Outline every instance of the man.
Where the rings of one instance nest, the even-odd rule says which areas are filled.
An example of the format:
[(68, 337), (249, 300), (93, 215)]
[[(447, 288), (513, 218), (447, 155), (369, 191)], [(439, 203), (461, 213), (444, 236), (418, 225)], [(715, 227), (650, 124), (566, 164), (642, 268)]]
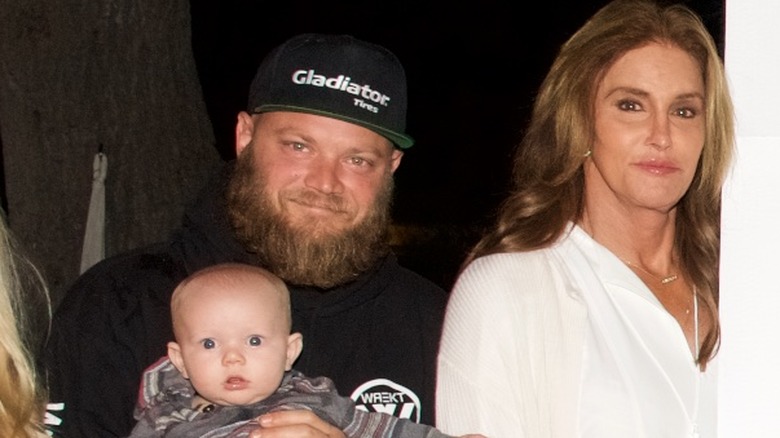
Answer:
[[(77, 280), (58, 309), (46, 358), (50, 381), (51, 403), (65, 403), (61, 411), (52, 412), (63, 420), (54, 433), (71, 438), (127, 436), (135, 422), (132, 415), (143, 370), (165, 354), (166, 343), (173, 339), (168, 302), (176, 284), (197, 269), (223, 262), (253, 263), (273, 271), (290, 285), (293, 311), (293, 330), (303, 333), (306, 343), (295, 367), (307, 375), (331, 377), (342, 394), (352, 397), (362, 410), (380, 411), (432, 425), (434, 417), (435, 361), (446, 299), (444, 290), (398, 264), (387, 243), (394, 173), (412, 140), (405, 132), (406, 84), (404, 70), (395, 56), (386, 49), (351, 37), (308, 34), (292, 38), (271, 52), (260, 66), (250, 89), (248, 112), (240, 112), (236, 128), (236, 158), (207, 188), (185, 216), (183, 225), (169, 241), (102, 261)], [(328, 425), (299, 410), (266, 418), (262, 425), (290, 433), (309, 428), (312, 435), (332, 433)]]

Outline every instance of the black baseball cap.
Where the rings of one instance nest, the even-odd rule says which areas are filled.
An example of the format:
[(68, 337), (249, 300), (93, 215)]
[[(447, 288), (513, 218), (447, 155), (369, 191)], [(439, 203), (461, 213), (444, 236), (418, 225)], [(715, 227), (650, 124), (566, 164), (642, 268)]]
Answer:
[(400, 62), (394, 54), (384, 47), (358, 39), (349, 35), (335, 35), (308, 33), (293, 37), (271, 51), (259, 67), (250, 88), (247, 112), (254, 113), (281, 111), (303, 112), (335, 118), (365, 127), (387, 138), (400, 148), (405, 149), (413, 146), (414, 140), (406, 133), (407, 88), (405, 72)]

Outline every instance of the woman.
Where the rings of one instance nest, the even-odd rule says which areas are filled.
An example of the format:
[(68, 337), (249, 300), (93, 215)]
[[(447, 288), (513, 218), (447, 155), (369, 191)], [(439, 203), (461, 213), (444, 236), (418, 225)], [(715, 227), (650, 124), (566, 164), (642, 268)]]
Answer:
[(646, 437), (716, 436), (715, 359), (719, 341), (718, 288), (720, 191), (733, 153), (733, 116), (723, 66), (711, 36), (695, 13), (680, 5), (664, 7), (646, 0), (619, 0), (606, 5), (563, 45), (536, 98), (532, 119), (514, 160), (514, 188), (502, 206), (495, 229), (486, 234), (467, 258), (448, 305), (438, 366), (437, 427), (450, 434), (476, 430), (490, 437)]
[(44, 427), (45, 399), (45, 391), (34, 366), (33, 353), (34, 349), (41, 346), (40, 334), (47, 332), (41, 328), (48, 325), (51, 314), (47, 292), (42, 279), (35, 268), (17, 252), (3, 215), (0, 219), (0, 363), (2, 367), (0, 374), (0, 438), (22, 438), (47, 437)]

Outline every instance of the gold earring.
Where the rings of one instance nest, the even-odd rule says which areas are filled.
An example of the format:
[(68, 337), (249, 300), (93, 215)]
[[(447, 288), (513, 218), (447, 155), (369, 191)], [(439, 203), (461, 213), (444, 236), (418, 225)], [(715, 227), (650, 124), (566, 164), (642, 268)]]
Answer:
[(585, 158), (587, 158), (591, 156), (592, 154), (592, 150), (588, 149), (590, 150), (587, 150), (585, 154), (582, 156)]

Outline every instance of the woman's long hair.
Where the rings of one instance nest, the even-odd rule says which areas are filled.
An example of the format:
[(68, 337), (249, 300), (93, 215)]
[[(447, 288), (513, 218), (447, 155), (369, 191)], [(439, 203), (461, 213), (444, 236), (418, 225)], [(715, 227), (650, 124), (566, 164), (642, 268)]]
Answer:
[(499, 208), (496, 227), (479, 241), (467, 258), (464, 267), (476, 258), (495, 253), (525, 251), (548, 246), (560, 238), (568, 223), (580, 221), (583, 211), (584, 187), (583, 164), (594, 140), (594, 99), (598, 83), (617, 59), (627, 52), (653, 42), (671, 44), (684, 50), (699, 63), (705, 86), (705, 144), (691, 186), (677, 206), (675, 246), (683, 270), (694, 284), (713, 322), (712, 329), (705, 334), (697, 363), (704, 365), (715, 354), (720, 338), (718, 311), (719, 289), (720, 203), (721, 190), (734, 152), (734, 132), (733, 109), (722, 62), (712, 37), (698, 16), (684, 5), (662, 6), (655, 2), (642, 0), (617, 0), (602, 8), (562, 46), (537, 95), (531, 119), (522, 141), (515, 152), (511, 193)]
[(0, 438), (28, 438), (45, 436), (43, 423), (45, 412), (46, 394), (42, 380), (36, 370), (35, 354), (41, 347), (48, 332), (48, 325), (51, 318), (51, 309), (48, 293), (42, 278), (36, 268), (20, 253), (6, 225), (4, 216), (0, 216)]

